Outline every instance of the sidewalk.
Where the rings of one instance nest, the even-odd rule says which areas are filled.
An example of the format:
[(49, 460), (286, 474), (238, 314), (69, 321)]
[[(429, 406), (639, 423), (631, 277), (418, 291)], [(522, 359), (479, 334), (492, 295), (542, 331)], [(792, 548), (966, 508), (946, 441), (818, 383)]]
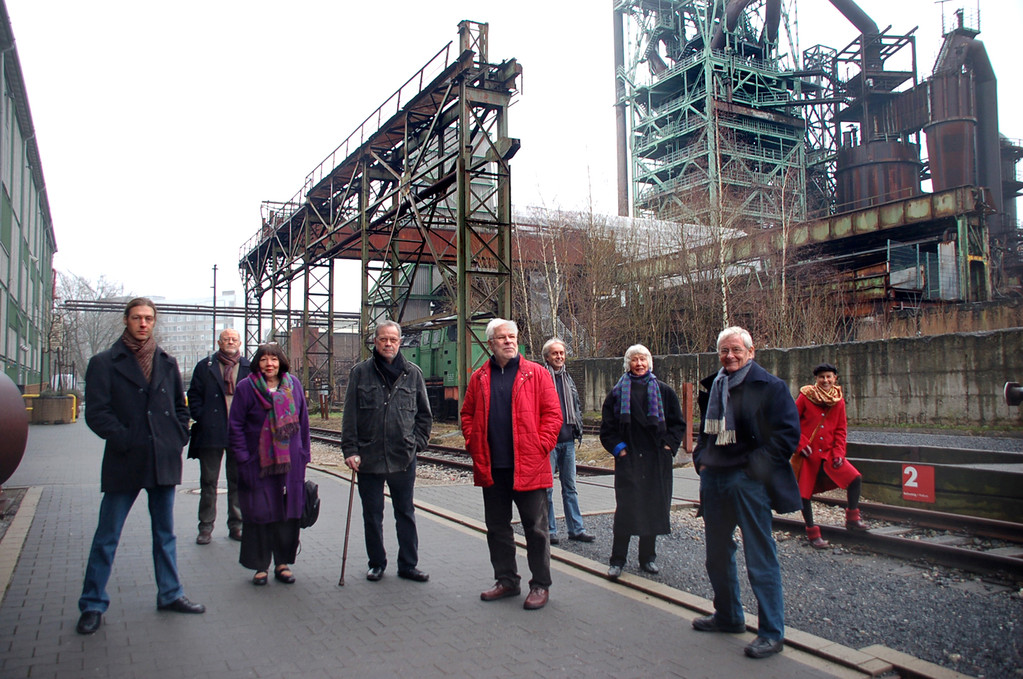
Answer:
[[(385, 514), (385, 536), (392, 561), (382, 582), (367, 582), (361, 511), (356, 498), (344, 588), (338, 586), (349, 484), (330, 475), (309, 471), (320, 486), (322, 509), (318, 524), (305, 532), (295, 568), (296, 585), (251, 586), (251, 573), (238, 564), (238, 543), (227, 539), (223, 498), (212, 545), (195, 545), (198, 465), (188, 459), (175, 508), (179, 567), (187, 596), (208, 606), (202, 616), (157, 612), (145, 495), (141, 495), (126, 524), (110, 584), (112, 604), (98, 633), (87, 638), (76, 634), (77, 600), (100, 501), (99, 476), (102, 442), (81, 423), (31, 427), (25, 459), (7, 486), (31, 486), (16, 521), (26, 528), (22, 545), (15, 524), (0, 545), (0, 561), (21, 549), (0, 607), (0, 676), (7, 678), (137, 677), (141, 678), (362, 677), (444, 678), (492, 676), (517, 677), (733, 677), (755, 672), (760, 678), (858, 677), (862, 674), (789, 647), (779, 656), (756, 662), (745, 657), (741, 649), (754, 635), (700, 634), (689, 628), (695, 611), (609, 581), (582, 569), (555, 561), (550, 603), (541, 611), (523, 611), (521, 598), (482, 603), (478, 594), (493, 583), (484, 534), (474, 529), (483, 514), (480, 490), (469, 486), (418, 487), (421, 568), (432, 575), (425, 585), (395, 577), (396, 545), (392, 520)], [(598, 507), (601, 488), (587, 487), (586, 507)], [(529, 579), (523, 551), (518, 564)], [(450, 520), (432, 512), (455, 513)]]

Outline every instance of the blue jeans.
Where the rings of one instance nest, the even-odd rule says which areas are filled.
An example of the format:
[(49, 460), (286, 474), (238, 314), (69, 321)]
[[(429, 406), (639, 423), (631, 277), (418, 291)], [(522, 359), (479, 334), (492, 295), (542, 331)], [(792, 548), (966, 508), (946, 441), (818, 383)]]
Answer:
[(706, 567), (714, 592), (715, 616), (722, 626), (731, 626), (744, 622), (735, 555), (737, 546), (733, 538), (737, 525), (742, 533), (748, 580), (758, 603), (758, 636), (780, 641), (784, 636), (784, 606), (780, 567), (772, 534), (772, 517), (769, 499), (765, 485), (750, 478), (742, 468), (717, 470), (705, 468), (700, 475), (701, 485), (700, 489), (706, 539)]
[[(579, 507), (576, 483), (575, 441), (570, 441), (556, 444), (550, 456), (552, 475), (559, 474), (562, 491), (562, 497), (566, 524), (569, 535), (576, 535), (584, 532), (581, 512)], [(547, 497), (550, 535), (556, 535), (557, 529), (556, 518), (553, 503), (553, 488), (547, 490)]]
[[(95, 611), (104, 612), (109, 608), (110, 599), (106, 589), (123, 527), (129, 512), (140, 491), (126, 492), (105, 492), (101, 504), (98, 523), (92, 544), (79, 604), (80, 611)], [(158, 593), (157, 605), (169, 604), (184, 595), (179, 579), (176, 562), (176, 539), (173, 527), (173, 510), (175, 486), (159, 486), (147, 490), (153, 543), (152, 550)]]
[(416, 476), (416, 465), (414, 461), (407, 470), (388, 474), (358, 473), (358, 486), (363, 508), (364, 529), (369, 567), (384, 569), (388, 563), (383, 538), (384, 484), (389, 487), (396, 528), (398, 546), (398, 572), (406, 572), (416, 568), (418, 561), (418, 537), (414, 513), (414, 487)]

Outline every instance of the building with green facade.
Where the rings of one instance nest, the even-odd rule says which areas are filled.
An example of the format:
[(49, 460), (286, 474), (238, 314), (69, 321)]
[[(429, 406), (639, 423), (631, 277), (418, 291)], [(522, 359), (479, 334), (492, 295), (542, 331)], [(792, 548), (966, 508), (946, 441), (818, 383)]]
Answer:
[(0, 369), (19, 385), (43, 384), (50, 380), (51, 334), (54, 280), (53, 261), (56, 245), (41, 163), (25, 85), (7, 9), (0, 0), (0, 70), (2, 74), (3, 96), (0, 102)]

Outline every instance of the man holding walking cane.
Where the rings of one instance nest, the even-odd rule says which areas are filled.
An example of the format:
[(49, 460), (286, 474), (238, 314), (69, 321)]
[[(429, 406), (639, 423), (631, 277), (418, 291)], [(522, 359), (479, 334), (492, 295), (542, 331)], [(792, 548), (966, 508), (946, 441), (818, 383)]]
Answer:
[(407, 361), (400, 353), (401, 329), (397, 322), (384, 320), (375, 328), (373, 356), (355, 366), (350, 373), (343, 413), (341, 443), (346, 465), (358, 474), (358, 487), (362, 506), (369, 569), (366, 578), (371, 581), (380, 581), (388, 564), (383, 539), (384, 485), (389, 487), (395, 520), (399, 548), (397, 570), (398, 577), (425, 583), (430, 575), (418, 569), (418, 538), (414, 513), (414, 487), (416, 475), (416, 454), (427, 447), (432, 426), (432, 416), (423, 376), (419, 367)]

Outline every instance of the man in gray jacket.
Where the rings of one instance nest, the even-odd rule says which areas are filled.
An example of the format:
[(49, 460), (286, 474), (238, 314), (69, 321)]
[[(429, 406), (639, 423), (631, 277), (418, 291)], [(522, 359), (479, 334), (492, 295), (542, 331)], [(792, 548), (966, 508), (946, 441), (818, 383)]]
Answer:
[(427, 447), (432, 425), (432, 416), (423, 376), (419, 367), (407, 361), (400, 353), (401, 329), (399, 324), (385, 319), (375, 328), (373, 356), (355, 366), (350, 373), (343, 412), (342, 431), (342, 447), (346, 465), (358, 474), (358, 486), (363, 508), (363, 518), (369, 569), (366, 579), (379, 582), (388, 563), (383, 538), (384, 484), (390, 489), (399, 547), (397, 573), (399, 577), (425, 583), (430, 577), (418, 568), (418, 538), (414, 513), (414, 487), (416, 475), (416, 454)]

